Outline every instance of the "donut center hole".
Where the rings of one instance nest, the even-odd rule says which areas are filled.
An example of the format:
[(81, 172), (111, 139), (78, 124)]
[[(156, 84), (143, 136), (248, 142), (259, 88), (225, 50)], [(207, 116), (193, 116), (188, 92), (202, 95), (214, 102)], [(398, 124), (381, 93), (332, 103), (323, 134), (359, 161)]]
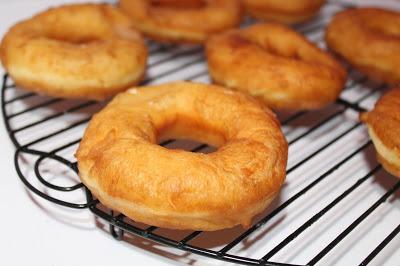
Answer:
[(226, 143), (226, 139), (222, 132), (212, 128), (209, 125), (183, 117), (180, 117), (175, 120), (168, 123), (162, 126), (158, 133), (158, 143), (161, 144), (167, 143), (165, 147), (169, 149), (178, 149), (195, 152), (208, 153), (215, 151)]
[(153, 7), (169, 8), (180, 9), (186, 9), (190, 8), (191, 9), (195, 9), (202, 8), (206, 6), (206, 1), (204, 0), (151, 0), (150, 3)]
[(98, 41), (103, 38), (102, 35), (105, 34), (97, 29), (86, 29), (83, 31), (73, 27), (68, 27), (63, 30), (59, 30), (60, 26), (54, 25), (56, 26), (51, 26), (42, 33), (47, 38), (56, 41), (72, 44), (86, 44)]
[(373, 21), (371, 21), (367, 24), (369, 29), (377, 34), (379, 34), (386, 35), (394, 37), (400, 37), (400, 24), (394, 26), (389, 23), (389, 24), (382, 25), (377, 22)]
[(182, 150), (190, 152), (208, 154), (216, 151), (218, 148), (209, 144), (189, 139), (175, 138), (158, 143), (161, 145), (166, 148), (170, 150)]
[(248, 46), (252, 46), (257, 47), (262, 50), (270, 54), (277, 55), (275, 56), (283, 57), (294, 60), (299, 60), (306, 61), (307, 59), (302, 57), (295, 45), (290, 44), (292, 43), (287, 44), (280, 42), (273, 43), (273, 42), (266, 40), (262, 42), (251, 36), (242, 37), (233, 35), (230, 39), (230, 43), (233, 48), (239, 48)]
[(100, 38), (93, 36), (73, 37), (68, 36), (49, 36), (50, 39), (62, 42), (79, 45), (92, 43), (100, 40), (98, 39)]
[(262, 47), (264, 50), (268, 51), (268, 53), (278, 56), (283, 57), (290, 59), (295, 60), (307, 61), (307, 59), (301, 56), (298, 49), (294, 46), (293, 45), (285, 46), (280, 46), (279, 44), (265, 43), (264, 43)]

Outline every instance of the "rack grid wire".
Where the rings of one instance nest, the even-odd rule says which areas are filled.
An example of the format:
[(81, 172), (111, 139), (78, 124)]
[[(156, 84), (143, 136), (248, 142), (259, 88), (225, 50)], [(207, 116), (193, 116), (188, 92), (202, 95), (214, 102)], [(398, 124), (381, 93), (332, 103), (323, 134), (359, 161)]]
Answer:
[[(82, 183), (76, 181), (69, 185), (61, 185), (50, 182), (42, 168), (42, 164), (49, 160), (65, 166), (78, 176), (77, 164), (73, 157), (73, 149), (78, 145), (84, 129), (94, 112), (104, 106), (105, 102), (85, 101), (75, 101), (58, 98), (51, 98), (24, 91), (12, 84), (10, 78), (5, 73), (2, 84), (2, 113), (9, 136), (16, 148), (14, 160), (17, 173), (26, 187), (39, 196), (56, 204), (75, 209), (88, 209), (108, 223), (110, 232), (115, 239), (122, 240), (125, 232), (174, 248), (223, 261), (251, 265), (297, 265), (273, 260), (274, 256), (286, 247), (350, 195), (377, 173), (383, 169), (376, 161), (363, 176), (357, 179), (322, 208), (316, 211), (294, 230), (288, 234), (261, 257), (255, 258), (239, 255), (233, 251), (237, 246), (267, 225), (279, 214), (296, 202), (302, 201), (305, 196), (353, 159), (372, 147), (371, 141), (367, 139), (340, 158), (329, 164), (319, 176), (301, 187), (286, 200), (269, 209), (249, 228), (241, 230), (217, 250), (201, 247), (192, 243), (201, 236), (206, 238), (209, 233), (197, 231), (189, 232), (178, 239), (173, 239), (158, 233), (162, 229), (152, 226), (138, 225), (123, 215), (110, 210), (99, 202)], [(289, 148), (302, 141), (310, 142), (314, 140), (314, 134), (336, 119), (351, 116), (367, 110), (363, 104), (372, 98), (376, 99), (386, 87), (375, 83), (349, 67), (349, 80), (344, 91), (335, 104), (320, 113), (306, 111), (278, 114), (285, 132), (288, 136)], [(175, 45), (165, 45), (149, 42), (149, 49), (151, 54), (147, 76), (143, 84), (155, 84), (170, 80), (181, 79), (208, 82), (209, 78), (205, 67), (203, 50), (199, 47), (182, 47)], [(298, 265), (315, 265), (319, 262), (389, 199), (394, 198), (388, 205), (399, 200), (396, 194), (400, 187), (400, 182), (394, 181), (379, 198), (326, 244), (319, 252), (315, 253), (309, 261)], [(300, 155), (300, 159), (288, 164), (287, 175), (308, 167), (308, 163), (321, 153), (333, 147), (337, 148), (339, 142), (361, 128), (361, 123), (356, 119), (346, 119), (346, 128), (334, 131), (334, 136), (315, 149)], [(332, 1), (327, 4), (326, 12), (316, 20), (297, 26), (296, 29), (320, 45), (324, 45), (322, 39), (324, 27), (332, 14), (350, 6)], [(359, 264), (367, 265), (400, 233), (400, 225), (396, 225), (387, 235), (383, 235), (377, 244)], [(36, 186), (22, 168), (22, 158), (27, 155), (35, 156), (35, 160), (27, 165), (32, 169), (37, 180), (43, 187)], [(62, 196), (75, 191), (83, 191), (86, 199), (80, 203)], [(303, 119), (308, 120), (307, 116), (312, 116), (312, 122), (298, 132), (296, 121)], [(191, 152), (205, 152), (209, 147), (203, 143), (192, 147)], [(49, 124), (58, 121), (63, 125), (55, 130), (47, 130)], [(78, 128), (77, 138), (73, 139), (62, 136)], [(180, 141), (170, 140), (159, 144), (168, 147)], [(62, 192), (60, 197), (52, 196), (49, 190)], [(46, 150), (46, 141), (55, 144)], [(66, 116), (76, 116), (75, 118), (66, 122)], [(61, 142), (52, 142), (55, 137), (61, 138)], [(370, 89), (359, 89), (367, 83)], [(26, 136), (33, 138), (25, 142)], [(261, 237), (267, 240), (268, 234)], [(293, 153), (290, 149), (289, 157)]]

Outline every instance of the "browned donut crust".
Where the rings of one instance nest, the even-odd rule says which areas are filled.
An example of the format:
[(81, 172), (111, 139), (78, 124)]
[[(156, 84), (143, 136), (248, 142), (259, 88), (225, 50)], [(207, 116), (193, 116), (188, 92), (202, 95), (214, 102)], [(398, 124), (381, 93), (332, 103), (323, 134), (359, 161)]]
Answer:
[(297, 0), (293, 1), (271, 0), (242, 0), (245, 8), (248, 14), (257, 19), (275, 21), (287, 24), (292, 24), (302, 22), (314, 17), (326, 0)]
[(393, 89), (387, 93), (376, 103), (375, 107), (372, 111), (360, 114), (360, 119), (367, 124), (369, 133), (377, 151), (378, 160), (388, 172), (400, 178), (400, 90), (398, 87), (397, 89)]
[[(87, 129), (76, 154), (81, 180), (101, 202), (113, 209), (121, 212), (136, 221), (167, 228), (201, 230), (216, 230), (241, 224), (248, 227), (253, 216), (263, 211), (278, 193), (285, 177), (288, 147), (274, 114), (258, 102), (248, 96), (217, 86), (185, 82), (178, 82), (164, 85), (134, 88), (116, 96), (106, 108), (94, 116)], [(160, 140), (170, 138), (194, 139), (220, 148), (211, 154), (195, 153), (177, 149), (172, 150), (156, 145)]]
[(147, 49), (141, 36), (133, 27), (129, 19), (117, 9), (109, 5), (79, 4), (75, 5), (68, 5), (50, 9), (37, 15), (30, 19), (21, 22), (12, 27), (5, 36), (1, 43), (0, 50), (0, 58), (3, 65), (17, 85), (40, 93), (61, 97), (76, 98), (103, 99), (140, 82), (145, 70), (147, 57)]
[(192, 0), (188, 1), (176, 0), (119, 0), (119, 5), (131, 18), (137, 28), (147, 36), (158, 41), (181, 43), (203, 43), (209, 34), (220, 32), (237, 26), (241, 23), (242, 13), (241, 6), (239, 0)]
[(358, 9), (350, 9), (336, 14), (327, 29), (325, 38), (328, 45), (331, 49), (340, 55), (357, 68), (375, 80), (382, 81), (391, 84), (398, 84), (400, 81), (400, 13), (382, 9), (374, 8), (360, 8)]
[(210, 37), (206, 44), (206, 52), (210, 75), (216, 83), (235, 89), (244, 91), (260, 99), (272, 108), (283, 109), (315, 109), (320, 108), (334, 101), (343, 88), (346, 78), (346, 72), (335, 59), (308, 41), (302, 36), (286, 26), (274, 23), (254, 25), (244, 29), (232, 30), (222, 34)]

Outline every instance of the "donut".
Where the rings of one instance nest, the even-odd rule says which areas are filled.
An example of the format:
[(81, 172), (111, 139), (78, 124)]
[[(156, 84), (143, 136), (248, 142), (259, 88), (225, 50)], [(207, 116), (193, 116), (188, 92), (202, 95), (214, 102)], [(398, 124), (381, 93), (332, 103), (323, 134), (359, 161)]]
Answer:
[(242, 14), (239, 0), (192, 0), (188, 1), (176, 0), (119, 0), (119, 7), (128, 14), (138, 29), (147, 36), (158, 41), (177, 43), (204, 43), (208, 35), (238, 26), (241, 21)]
[(9, 30), (3, 39), (0, 46), (0, 61), (18, 86), (40, 93), (58, 97), (73, 98), (104, 99), (138, 83), (144, 75), (147, 58), (147, 49), (141, 36), (132, 26), (129, 18), (116, 8), (105, 4), (73, 4), (50, 9), (22, 22), (18, 23)]
[(328, 54), (318, 48), (303, 37), (285, 25), (274, 23), (265, 23), (251, 26), (244, 29), (233, 30), (210, 37), (206, 44), (206, 54), (210, 75), (215, 83), (224, 85), (230, 88), (246, 92), (261, 100), (273, 109), (315, 109), (320, 108), (334, 101), (343, 88), (346, 78), (346, 73), (342, 66)]
[(369, 134), (377, 151), (377, 156), (378, 160), (388, 172), (395, 176), (400, 177), (400, 101), (400, 88), (389, 90), (376, 104), (372, 111), (363, 113), (360, 115), (360, 119), (367, 125)]
[[(77, 156), (80, 179), (102, 203), (136, 221), (165, 228), (213, 231), (241, 224), (248, 227), (253, 216), (264, 210), (278, 193), (285, 177), (288, 147), (275, 115), (262, 104), (246, 95), (213, 85), (184, 82), (176, 82), (155, 86), (133, 88), (119, 94), (100, 112), (91, 120), (77, 151)], [(216, 151), (208, 154), (191, 152), (178, 149), (171, 150), (156, 144), (169, 138), (190, 139), (218, 147)]]
[(257, 19), (280, 22), (287, 24), (292, 24), (302, 22), (314, 17), (326, 0), (297, 0), (293, 1), (271, 0), (242, 0), (247, 13), (251, 16)]
[(325, 38), (329, 48), (341, 56), (359, 70), (374, 80), (392, 84), (400, 84), (400, 13), (398, 12), (375, 8), (359, 8), (357, 9), (350, 9), (336, 14), (328, 26), (326, 32)]

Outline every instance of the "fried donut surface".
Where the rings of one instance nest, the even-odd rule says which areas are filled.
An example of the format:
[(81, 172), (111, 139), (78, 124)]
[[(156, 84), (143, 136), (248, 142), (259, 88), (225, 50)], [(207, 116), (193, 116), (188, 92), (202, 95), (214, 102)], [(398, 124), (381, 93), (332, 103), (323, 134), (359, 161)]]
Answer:
[(244, 29), (232, 30), (222, 34), (210, 37), (206, 44), (206, 52), (210, 75), (215, 82), (237, 90), (244, 91), (262, 100), (271, 108), (282, 109), (313, 109), (320, 108), (334, 101), (343, 88), (346, 78), (346, 72), (335, 59), (308, 41), (302, 36), (286, 26), (274, 23), (254, 25)]
[(398, 88), (392, 90), (387, 93), (376, 103), (375, 108), (371, 111), (360, 115), (361, 120), (367, 124), (368, 131), (376, 149), (378, 161), (382, 164), (387, 171), (400, 178), (400, 89)]
[(242, 0), (245, 8), (248, 14), (257, 19), (275, 21), (287, 24), (292, 24), (302, 22), (307, 20), (313, 17), (319, 10), (325, 1), (326, 0), (297, 0), (293, 1), (271, 0)]
[(329, 47), (361, 71), (365, 73), (373, 79), (391, 84), (399, 84), (400, 80), (400, 13), (382, 9), (374, 8), (360, 8), (358, 9), (350, 9), (336, 14), (327, 29), (325, 38)]
[(160, 41), (180, 43), (203, 43), (208, 35), (238, 26), (242, 18), (241, 6), (239, 0), (192, 0), (188, 1), (184, 0), (120, 0), (119, 5), (131, 18), (137, 28), (150, 38)]
[(41, 93), (56, 96), (71, 98), (78, 98), (101, 99), (105, 98), (138, 83), (141, 79), (145, 71), (147, 56), (147, 49), (141, 36), (132, 26), (130, 20), (119, 10), (109, 5), (79, 4), (75, 5), (68, 5), (50, 9), (15, 25), (8, 32), (2, 41), (0, 49), (0, 58), (3, 65), (17, 85)]
[[(276, 196), (284, 180), (288, 148), (278, 122), (272, 112), (255, 100), (243, 94), (213, 85), (184, 82), (177, 82), (164, 85), (134, 88), (116, 96), (106, 108), (94, 116), (85, 133), (76, 155), (81, 179), (84, 183), (101, 202), (115, 210), (119, 211), (136, 221), (167, 228), (201, 230), (216, 230), (230, 227), (240, 224), (248, 226), (253, 216), (261, 212)], [(170, 138), (194, 139), (218, 147), (217, 151), (207, 154), (190, 152), (178, 149), (171, 150), (156, 144), (161, 140)]]

